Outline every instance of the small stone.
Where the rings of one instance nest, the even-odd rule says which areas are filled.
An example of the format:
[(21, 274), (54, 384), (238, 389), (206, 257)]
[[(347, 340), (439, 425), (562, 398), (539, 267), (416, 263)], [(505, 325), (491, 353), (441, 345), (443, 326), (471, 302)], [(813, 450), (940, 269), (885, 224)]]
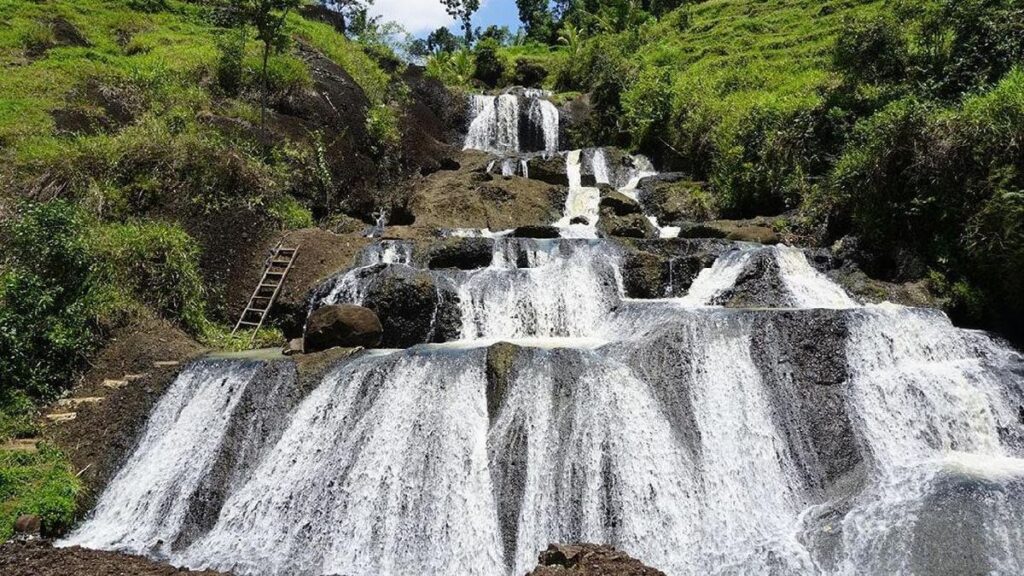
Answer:
[(38, 535), (41, 530), (41, 518), (37, 515), (31, 515), (28, 514), (19, 516), (15, 522), (14, 529), (16, 533), (26, 535)]

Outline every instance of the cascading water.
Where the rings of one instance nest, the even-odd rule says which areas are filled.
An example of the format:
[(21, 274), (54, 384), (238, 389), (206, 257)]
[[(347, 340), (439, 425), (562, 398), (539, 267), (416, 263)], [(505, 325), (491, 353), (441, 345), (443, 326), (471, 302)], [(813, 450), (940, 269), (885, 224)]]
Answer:
[[(589, 541), (611, 544), (671, 575), (1019, 574), (1024, 570), (1024, 359), (982, 334), (958, 330), (940, 313), (893, 306), (859, 307), (794, 249), (739, 246), (700, 273), (685, 297), (646, 302), (622, 299), (618, 249), (602, 241), (496, 239), (489, 268), (429, 271), (456, 286), (464, 325), (459, 342), (366, 354), (335, 364), (303, 398), (289, 361), (204, 360), (185, 370), (156, 408), (135, 452), (105, 491), (91, 517), (62, 543), (146, 554), (188, 566), (230, 570), (243, 575), (523, 575), (550, 542)], [(775, 259), (784, 291), (784, 308), (731, 309), (710, 306), (763, 256)], [(357, 268), (324, 292), (356, 299), (368, 273), (416, 262), (407, 243), (383, 242), (366, 250)]]
[(512, 92), (496, 96), (474, 95), (470, 101), (470, 113), (472, 117), (463, 149), (491, 152), (499, 155), (526, 152), (540, 152), (552, 154), (558, 151), (560, 119), (558, 108), (547, 99), (549, 95), (543, 92), (534, 90), (524, 90), (520, 93)]

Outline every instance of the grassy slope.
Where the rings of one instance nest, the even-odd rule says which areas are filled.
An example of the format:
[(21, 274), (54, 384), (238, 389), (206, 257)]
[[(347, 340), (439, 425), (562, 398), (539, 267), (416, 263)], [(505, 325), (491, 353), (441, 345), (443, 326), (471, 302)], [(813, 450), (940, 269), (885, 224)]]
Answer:
[(712, 0), (693, 6), (689, 13), (689, 25), (681, 28), (678, 13), (654, 25), (637, 57), (646, 64), (671, 70), (675, 78), (676, 92), (682, 95), (692, 94), (713, 104), (724, 118), (735, 119), (751, 108), (760, 105), (774, 105), (789, 109), (817, 104), (818, 90), (829, 81), (828, 65), (835, 34), (843, 19), (875, 12), (883, 2), (873, 1), (856, 3), (847, 1), (777, 0), (754, 2), (747, 0)]
[[(199, 5), (170, 0), (168, 11), (148, 13), (131, 9), (129, 0), (53, 0), (43, 3), (26, 0), (9, 0), (0, 5), (0, 61), (6, 72), (0, 76), (0, 143), (19, 160), (57, 150), (68, 143), (69, 138), (56, 138), (51, 111), (60, 109), (69, 98), (89, 80), (128, 85), (149, 99), (151, 111), (161, 113), (180, 107), (196, 114), (214, 105), (210, 87), (219, 55), (216, 41), (226, 33), (210, 24), (208, 10)], [(348, 70), (373, 102), (382, 103), (386, 95), (388, 77), (364, 51), (326, 25), (294, 16), (288, 22), (294, 37), (304, 39)], [(27, 48), (35, 41), (52, 36), (45, 23), (60, 18), (72, 23), (90, 45), (52, 47), (41, 57), (28, 56)], [(233, 113), (250, 118), (253, 112), (240, 102)], [(256, 45), (250, 41), (249, 52), (255, 55)]]
[[(108, 208), (139, 191), (136, 185), (154, 170), (184, 173), (161, 176), (165, 192), (197, 202), (205, 201), (204, 191), (194, 187), (184, 155), (197, 144), (232, 155), (237, 148), (245, 155), (246, 145), (227, 140), (196, 118), (205, 113), (251, 121), (259, 116), (251, 97), (227, 98), (216, 89), (218, 42), (227, 32), (212, 25), (208, 12), (200, 4), (167, 0), (164, 9), (150, 12), (132, 8), (146, 3), (127, 0), (5, 0), (0, 3), (0, 137), (0, 219), (19, 200), (17, 191), (33, 190), (32, 180), (63, 170), (77, 178), (62, 192), (89, 214), (90, 228), (83, 233), (91, 239), (103, 239), (98, 266), (117, 265), (111, 254), (131, 254), (145, 238), (167, 231), (166, 215), (155, 221), (145, 210)], [(74, 495), (79, 486), (61, 452), (45, 446), (37, 455), (0, 449), (0, 542), (8, 537), (17, 514), (39, 513), (51, 529), (67, 524), (74, 514)], [(288, 25), (293, 38), (302, 39), (349, 71), (374, 105), (386, 103), (390, 78), (365, 51), (327, 25), (291, 15)], [(118, 100), (133, 108), (129, 124), (87, 134), (59, 134), (52, 112), (71, 109), (104, 123), (111, 119), (88, 91), (97, 88), (116, 91)], [(0, 447), (9, 437), (31, 437), (38, 433), (25, 397), (14, 394), (18, 405), (0, 406)], [(274, 162), (251, 153), (245, 159), (280, 195), (279, 168), (261, 163)], [(53, 24), (57, 19), (69, 22), (88, 43), (84, 46), (65, 45)], [(236, 346), (212, 325), (203, 336), (214, 346)], [(234, 199), (254, 210), (264, 209), (251, 198)], [(258, 45), (250, 40), (247, 49), (250, 59), (257, 55)], [(137, 232), (122, 238), (110, 232), (124, 228)], [(180, 312), (172, 319), (189, 326), (190, 320)], [(6, 254), (0, 252), (0, 275), (4, 272)], [(117, 282), (129, 286), (139, 279), (132, 277)], [(128, 301), (121, 315), (140, 303)], [(141, 264), (153, 260), (142, 254), (136, 262)], [(80, 167), (72, 159), (88, 158)], [(129, 276), (137, 272), (122, 267)]]

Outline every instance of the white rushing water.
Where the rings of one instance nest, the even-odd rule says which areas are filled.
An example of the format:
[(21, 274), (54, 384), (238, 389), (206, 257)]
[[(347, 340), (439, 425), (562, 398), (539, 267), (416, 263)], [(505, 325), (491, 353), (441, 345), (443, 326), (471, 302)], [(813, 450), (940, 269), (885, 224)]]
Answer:
[[(1022, 372), (1004, 369), (1021, 358), (981, 334), (955, 329), (941, 313), (891, 306), (854, 308), (845, 293), (790, 249), (749, 247), (727, 252), (699, 275), (686, 298), (644, 304), (620, 300), (616, 252), (603, 242), (497, 240), (489, 268), (448, 272), (458, 285), (464, 341), (368, 355), (336, 364), (293, 410), (269, 409), (275, 398), (289, 398), (295, 378), (262, 374), (268, 363), (208, 360), (186, 369), (157, 406), (135, 451), (101, 497), (91, 517), (62, 543), (151, 555), (191, 567), (230, 570), (241, 575), (521, 575), (532, 569), (538, 552), (552, 542), (588, 541), (611, 544), (672, 576), (711, 575), (954, 574), (979, 569), (992, 574), (1017, 574), (1024, 566), (1024, 462), (1003, 436), (1018, 425), (1024, 387)], [(790, 341), (762, 339), (764, 323), (782, 331), (806, 325), (791, 311), (731, 311), (707, 306), (764, 253), (775, 258), (790, 299), (846, 324), (844, 408), (856, 437), (802, 439), (863, 446), (864, 486), (847, 500), (825, 501), (806, 478), (793, 440), (779, 422), (794, 406), (779, 401), (779, 379), (766, 370), (765, 352)], [(493, 378), (489, 344), (504, 338), (520, 343), (500, 385)], [(381, 243), (360, 260), (367, 266), (413, 261), (403, 243)], [(811, 521), (834, 507), (839, 514), (823, 533)], [(786, 359), (787, 374), (800, 358)]]
[(524, 90), (521, 95), (513, 92), (496, 96), (482, 95), (472, 95), (470, 103), (471, 119), (463, 149), (484, 151), (499, 154), (516, 153), (530, 151), (552, 154), (558, 151), (560, 131), (560, 116), (557, 107), (547, 99), (550, 95), (541, 91)]

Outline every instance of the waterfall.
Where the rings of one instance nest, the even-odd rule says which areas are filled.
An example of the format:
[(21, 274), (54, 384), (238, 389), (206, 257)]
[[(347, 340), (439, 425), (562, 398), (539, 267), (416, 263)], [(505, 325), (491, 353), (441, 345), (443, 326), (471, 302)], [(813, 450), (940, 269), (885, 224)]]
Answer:
[(566, 157), (566, 170), (569, 183), (569, 189), (563, 216), (555, 225), (562, 229), (562, 238), (596, 238), (596, 224), (599, 217), (600, 191), (595, 187), (583, 187), (583, 175), (582, 150), (576, 150), (568, 153)]
[(476, 95), (470, 96), (470, 110), (471, 120), (463, 149), (479, 150), (499, 154), (527, 152), (543, 152), (549, 154), (557, 153), (560, 135), (560, 116), (557, 107), (549, 100), (550, 94), (535, 90), (513, 90), (498, 96)]
[(802, 308), (851, 308), (856, 306), (855, 302), (837, 285), (826, 278), (823, 274), (812, 267), (803, 251), (795, 248), (787, 247), (776, 247), (774, 251), (776, 260), (779, 266), (783, 280), (797, 307)]
[(464, 148), (502, 153), (520, 151), (519, 142), (519, 98), (511, 93), (498, 96), (475, 95), (471, 97), (471, 114), (473, 118), (469, 127)]
[[(941, 312), (889, 305), (860, 306), (794, 248), (738, 245), (698, 274), (686, 296), (649, 301), (624, 299), (620, 249), (598, 240), (493, 238), (490, 265), (476, 270), (427, 270), (456, 290), (463, 320), (459, 341), (364, 353), (332, 363), (307, 383), (290, 361), (203, 360), (186, 367), (157, 405), (137, 446), (86, 521), (61, 543), (143, 554), (189, 567), (225, 570), (244, 576), (333, 575), (520, 576), (533, 568), (538, 551), (555, 541), (608, 543), (672, 576), (710, 575), (1021, 574), (1024, 563), (1024, 358), (982, 333), (956, 329)], [(322, 298), (355, 298), (376, 273), (417, 263), (411, 244), (380, 241), (363, 252), (357, 268), (325, 284)], [(711, 304), (754, 274), (773, 275), (770, 289), (786, 292), (777, 307), (726, 309)]]

